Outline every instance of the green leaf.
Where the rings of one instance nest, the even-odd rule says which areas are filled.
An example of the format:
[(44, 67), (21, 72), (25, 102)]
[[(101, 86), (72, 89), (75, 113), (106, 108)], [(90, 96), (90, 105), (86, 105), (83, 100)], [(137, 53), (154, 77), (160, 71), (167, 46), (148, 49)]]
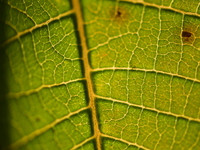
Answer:
[(23, 150), (42, 149), (78, 149), (82, 150), (103, 149), (156, 149), (160, 150), (164, 149), (185, 150), (191, 149), (200, 150), (200, 25), (200, 9), (198, 0), (123, 0), (119, 1), (109, 0), (67, 0), (63, 1), (57, 0), (1, 0), (1, 37), (0, 41), (1, 51), (0, 57), (1, 65), (1, 99), (0, 104), (1, 136), (0, 141), (1, 149), (19, 149)]

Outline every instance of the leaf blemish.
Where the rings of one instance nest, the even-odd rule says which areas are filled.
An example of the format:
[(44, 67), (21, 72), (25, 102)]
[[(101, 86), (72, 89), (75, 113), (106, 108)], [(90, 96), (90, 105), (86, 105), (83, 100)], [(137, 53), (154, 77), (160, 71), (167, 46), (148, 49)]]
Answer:
[(116, 16), (114, 17), (118, 18), (122, 17), (122, 13), (118, 7), (116, 14)]
[(125, 22), (128, 21), (129, 15), (127, 11), (124, 7), (122, 7), (116, 6), (118, 7), (113, 7), (110, 9), (110, 13), (111, 19), (112, 20), (118, 24), (120, 25)]
[(184, 44), (192, 44), (193, 43), (195, 39), (193, 33), (187, 30), (183, 30), (181, 34), (182, 39)]
[(182, 37), (188, 37), (188, 38), (192, 36), (192, 33), (185, 31), (182, 32)]
[(196, 39), (197, 34), (196, 36), (197, 33), (198, 35), (197, 30), (197, 29), (199, 25), (192, 21), (185, 21), (181, 30), (180, 36), (182, 39), (183, 44), (186, 45), (193, 45)]
[(38, 122), (39, 122), (42, 120), (38, 117), (34, 119)]

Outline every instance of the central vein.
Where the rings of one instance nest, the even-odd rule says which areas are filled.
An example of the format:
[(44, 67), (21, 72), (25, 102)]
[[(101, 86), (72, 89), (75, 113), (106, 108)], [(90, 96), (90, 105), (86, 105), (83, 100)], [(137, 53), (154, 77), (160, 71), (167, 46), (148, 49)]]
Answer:
[(100, 138), (100, 132), (97, 119), (97, 115), (95, 103), (95, 98), (92, 83), (91, 75), (91, 71), (92, 69), (90, 67), (88, 55), (88, 50), (86, 42), (86, 39), (84, 31), (84, 24), (82, 16), (82, 13), (80, 5), (80, 1), (78, 0), (72, 0), (72, 4), (75, 12), (77, 24), (78, 29), (79, 33), (80, 41), (82, 49), (82, 53), (84, 68), (85, 71), (84, 71), (87, 84), (89, 99), (90, 100), (89, 105), (91, 109), (92, 113), (93, 128), (94, 132), (94, 136), (96, 137), (96, 141), (97, 149), (99, 150), (101, 149)]

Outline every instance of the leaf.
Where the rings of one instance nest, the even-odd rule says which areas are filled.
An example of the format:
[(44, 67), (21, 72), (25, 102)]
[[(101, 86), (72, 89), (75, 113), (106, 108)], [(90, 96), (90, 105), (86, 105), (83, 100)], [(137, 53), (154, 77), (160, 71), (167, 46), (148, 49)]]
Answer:
[(62, 1), (57, 0), (45, 1), (11, 1), (1, 0), (1, 9), (3, 16), (1, 20), (1, 55), (1, 71), (1, 86), (1, 149), (87, 149), (170, 149), (200, 149), (200, 26), (200, 10), (198, 1), (177, 0), (173, 1), (147, 0), (124, 0), (120, 1), (106, 0), (102, 1), (96, 0), (83, 0)]

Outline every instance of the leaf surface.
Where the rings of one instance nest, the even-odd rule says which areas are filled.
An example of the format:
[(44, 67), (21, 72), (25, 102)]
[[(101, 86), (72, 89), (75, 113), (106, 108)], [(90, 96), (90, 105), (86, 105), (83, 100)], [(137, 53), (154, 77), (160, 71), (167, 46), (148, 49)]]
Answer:
[(4, 149), (87, 149), (159, 149), (192, 149), (196, 150), (200, 149), (200, 25), (200, 4), (198, 0), (189, 1), (185, 0), (145, 0), (124, 0), (120, 1), (94, 0), (86, 0), (82, 1), (76, 0), (62, 2), (58, 0), (40, 1), (22, 1), (2, 0), (1, 4), (5, 15), (1, 20), (1, 25), (4, 32), (0, 42), (3, 53), (1, 57), (4, 65), (5, 75), (1, 78), (6, 81), (7, 89), (3, 90), (2, 95), (6, 95), (6, 100), (2, 100), (2, 109), (4, 105), (9, 108), (5, 113), (9, 123), (2, 127), (1, 132), (10, 136), (6, 139), (2, 136), (0, 141), (7, 141), (1, 144)]

